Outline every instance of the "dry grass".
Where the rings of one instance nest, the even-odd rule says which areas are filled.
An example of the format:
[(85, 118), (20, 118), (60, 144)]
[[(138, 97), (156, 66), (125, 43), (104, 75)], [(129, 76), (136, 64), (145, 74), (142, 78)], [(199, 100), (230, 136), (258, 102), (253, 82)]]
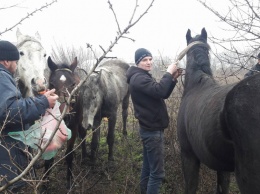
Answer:
[[(66, 165), (64, 161), (56, 165), (51, 173), (50, 180), (49, 193), (54, 194), (60, 193), (85, 194), (132, 194), (139, 193), (139, 179), (142, 162), (142, 147), (137, 130), (138, 126), (137, 122), (132, 114), (131, 107), (128, 122), (128, 135), (125, 139), (122, 134), (122, 126), (121, 119), (119, 116), (117, 126), (115, 146), (114, 152), (115, 156), (115, 160), (113, 164), (109, 164), (107, 160), (107, 154), (108, 150), (106, 142), (106, 122), (102, 126), (102, 138), (100, 139), (100, 143), (98, 155), (97, 165), (93, 168), (85, 164), (81, 164), (81, 149), (76, 150), (73, 163), (74, 187), (71, 191), (67, 190), (65, 185), (66, 181)], [(165, 161), (166, 177), (161, 190), (161, 194), (180, 194), (184, 193), (184, 182), (181, 167), (180, 151), (176, 131), (176, 116), (178, 112), (178, 104), (180, 100), (179, 96), (174, 96), (167, 101), (169, 109), (169, 113), (172, 119), (168, 129), (165, 132)], [(213, 171), (202, 165), (201, 167), (199, 189), (198, 193), (205, 194), (210, 194), (214, 193), (216, 185), (216, 175)], [(232, 175), (231, 190), (230, 194), (239, 194), (234, 177)], [(63, 147), (56, 159), (57, 160), (62, 157), (65, 151)], [(90, 146), (90, 136), (87, 141), (88, 151)]]

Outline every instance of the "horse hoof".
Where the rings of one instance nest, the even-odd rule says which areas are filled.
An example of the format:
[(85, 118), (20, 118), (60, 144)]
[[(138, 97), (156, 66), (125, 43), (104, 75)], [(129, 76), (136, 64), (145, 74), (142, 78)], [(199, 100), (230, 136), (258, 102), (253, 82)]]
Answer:
[(97, 164), (96, 163), (95, 161), (87, 161), (87, 165), (93, 167)]
[(81, 163), (81, 165), (87, 165), (88, 163), (88, 162), (87, 158), (82, 158)]
[(71, 190), (74, 186), (73, 181), (71, 180), (67, 180), (66, 187), (67, 190)]
[(114, 162), (115, 160), (113, 156), (112, 156), (108, 158), (109, 163), (110, 162)]
[(39, 192), (39, 194), (49, 194), (48, 187), (46, 184), (44, 184), (40, 187)]
[(127, 135), (127, 131), (123, 131), (123, 136), (126, 137)]
[(34, 165), (35, 169), (40, 169), (44, 167), (44, 161), (37, 161)]

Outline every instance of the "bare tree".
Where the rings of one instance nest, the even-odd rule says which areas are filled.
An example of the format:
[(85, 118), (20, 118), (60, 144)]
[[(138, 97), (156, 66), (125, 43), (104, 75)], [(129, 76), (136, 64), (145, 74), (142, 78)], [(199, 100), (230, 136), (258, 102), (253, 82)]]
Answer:
[(221, 37), (213, 36), (208, 38), (214, 43), (219, 46), (224, 50), (222, 54), (217, 56), (223, 63), (235, 65), (241, 68), (248, 69), (251, 64), (252, 66), (252, 58), (256, 58), (255, 56), (259, 53), (260, 43), (260, 4), (259, 0), (227, 0), (225, 3), (225, 7), (221, 6), (221, 10), (216, 9), (206, 0), (198, 0), (201, 4), (219, 18), (220, 22), (224, 23), (226, 27), (223, 30), (225, 36)]
[[(33, 16), (33, 14), (37, 13), (38, 12), (43, 11), (43, 9), (47, 8), (53, 4), (53, 3), (57, 2), (57, 0), (53, 0), (49, 3), (45, 3), (47, 4), (43, 5), (35, 10), (29, 13), (27, 13), (27, 15), (20, 19), (14, 24), (11, 24), (11, 26), (6, 28), (6, 29), (0, 31), (0, 36), (5, 33), (9, 31), (11, 31), (16, 27), (21, 24), (22, 24), (22, 22), (28, 19)], [(6, 9), (10, 9), (18, 6), (18, 4), (14, 4), (9, 6), (4, 7), (0, 7), (0, 10)]]
[[(112, 49), (118, 43), (121, 38), (125, 38), (133, 41), (135, 40), (127, 36), (130, 32), (129, 30), (139, 22), (144, 16), (144, 15), (148, 13), (149, 9), (153, 6), (154, 0), (152, 0), (143, 13), (142, 13), (138, 16), (136, 16), (139, 5), (138, 0), (135, 1), (135, 6), (131, 16), (129, 20), (128, 25), (123, 28), (120, 25), (118, 21), (118, 17), (116, 14), (115, 10), (113, 9), (113, 5), (110, 0), (108, 0), (109, 7), (111, 10), (114, 16), (115, 21), (117, 25), (117, 29), (115, 38), (114, 39), (110, 44), (107, 49), (104, 49), (101, 45), (100, 47), (103, 53), (100, 57), (97, 57), (93, 51), (93, 53), (96, 60), (96, 62), (92, 69), (88, 73), (84, 79), (76, 86), (72, 92), (68, 94), (69, 96), (63, 112), (62, 113), (60, 119), (56, 119), (58, 120), (58, 122), (50, 138), (46, 144), (41, 148), (39, 148), (36, 154), (32, 159), (30, 163), (24, 171), (15, 178), (11, 180), (5, 185), (1, 187), (0, 188), (0, 192), (6, 190), (8, 186), (23, 178), (30, 170), (51, 142), (55, 134), (59, 128), (59, 126), (63, 119), (66, 114), (68, 108), (70, 104), (72, 97), (88, 78), (89, 76), (95, 69), (103, 59), (107, 58), (107, 55)], [(31, 14), (28, 14), (28, 16), (22, 19), (17, 23), (11, 27), (0, 33), (0, 35), (6, 32), (11, 30), (18, 25), (23, 21), (31, 16)], [(56, 1), (52, 1), (52, 3), (48, 4), (44, 7), (44, 6), (36, 10), (34, 13), (50, 5)], [(92, 50), (92, 45), (89, 43), (87, 43), (87, 47)], [(42, 182), (38, 180), (36, 181), (40, 183), (36, 185), (36, 189), (41, 183)], [(34, 180), (29, 180), (32, 181)]]

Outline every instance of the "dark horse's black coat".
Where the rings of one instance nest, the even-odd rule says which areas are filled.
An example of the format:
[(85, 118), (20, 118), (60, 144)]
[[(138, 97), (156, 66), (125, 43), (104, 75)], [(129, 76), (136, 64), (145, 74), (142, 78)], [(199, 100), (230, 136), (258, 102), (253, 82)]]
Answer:
[(185, 180), (185, 194), (195, 194), (197, 189), (200, 163), (204, 164), (216, 171), (218, 176), (216, 193), (228, 193), (229, 187), (229, 172), (235, 171), (237, 181), (241, 194), (260, 194), (260, 153), (259, 144), (260, 132), (259, 128), (260, 124), (260, 105), (259, 101), (260, 93), (260, 74), (245, 79), (235, 84), (220, 86), (213, 78), (210, 66), (209, 51), (209, 46), (207, 43), (207, 31), (203, 28), (200, 35), (192, 38), (189, 29), (186, 35), (188, 45), (196, 40), (205, 43), (203, 44), (194, 45), (187, 51), (187, 60), (184, 87), (184, 91), (178, 115), (178, 137), (180, 142), (184, 176)]
[[(72, 177), (73, 155), (73, 150), (75, 141), (78, 136), (80, 136), (82, 140), (81, 149), (82, 147), (82, 158), (86, 160), (86, 147), (85, 143), (86, 131), (82, 126), (83, 114), (82, 100), (82, 95), (78, 91), (72, 98), (70, 104), (68, 108), (68, 114), (63, 118), (68, 128), (71, 129), (72, 136), (67, 143), (67, 149), (65, 154), (67, 165), (67, 188), (71, 188), (73, 181)], [(50, 89), (54, 88), (57, 90), (54, 92), (58, 94), (60, 103), (61, 103), (60, 108), (61, 112), (63, 111), (65, 104), (67, 104), (68, 97), (77, 84), (80, 82), (80, 77), (77, 72), (76, 68), (78, 64), (76, 56), (73, 61), (71, 65), (64, 63), (56, 65), (52, 60), (50, 56), (48, 59), (48, 65), (51, 71), (49, 79), (49, 84)], [(45, 169), (47, 172), (46, 178), (50, 172), (48, 170), (53, 163), (53, 159), (45, 162)]]

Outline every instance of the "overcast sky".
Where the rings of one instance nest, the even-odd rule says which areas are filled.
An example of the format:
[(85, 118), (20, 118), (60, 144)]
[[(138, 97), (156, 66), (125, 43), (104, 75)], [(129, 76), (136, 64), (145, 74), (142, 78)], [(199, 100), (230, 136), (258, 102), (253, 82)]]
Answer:
[[(129, 37), (135, 40), (135, 42), (128, 39), (121, 39), (109, 55), (123, 59), (129, 62), (133, 62), (135, 50), (141, 47), (148, 48), (155, 56), (160, 54), (174, 59), (186, 46), (185, 36), (188, 29), (191, 29), (193, 35), (200, 32), (204, 26), (209, 34), (214, 34), (220, 37), (225, 35), (221, 29), (221, 24), (215, 16), (196, 0), (181, 0), (177, 1), (171, 0), (155, 0), (153, 6), (148, 12), (130, 31)], [(80, 46), (85, 47), (86, 43), (90, 43), (97, 50), (101, 51), (99, 45), (106, 49), (116, 36), (117, 28), (112, 11), (109, 8), (107, 0), (58, 0), (57, 2), (40, 12), (35, 13), (31, 18), (24, 21), (19, 26), (20, 31), (24, 34), (34, 35), (38, 31), (41, 36), (43, 44), (48, 52), (52, 46), (55, 45), (55, 42), (70, 46)], [(1, 7), (3, 7), (17, 3), (19, 7), (2, 10), (0, 10), (1, 23), (0, 32), (1, 32), (17, 23), (23, 17), (34, 10), (51, 1), (49, 0), (1, 0)], [(129, 21), (135, 5), (136, 0), (111, 0), (122, 30), (126, 27)], [(149, 0), (140, 0), (135, 19), (143, 12), (151, 1)], [(16, 42), (16, 27), (15, 30), (4, 34), (0, 38), (9, 41)], [(212, 1), (208, 1), (214, 3), (214, 7), (224, 5), (225, 0)]]

